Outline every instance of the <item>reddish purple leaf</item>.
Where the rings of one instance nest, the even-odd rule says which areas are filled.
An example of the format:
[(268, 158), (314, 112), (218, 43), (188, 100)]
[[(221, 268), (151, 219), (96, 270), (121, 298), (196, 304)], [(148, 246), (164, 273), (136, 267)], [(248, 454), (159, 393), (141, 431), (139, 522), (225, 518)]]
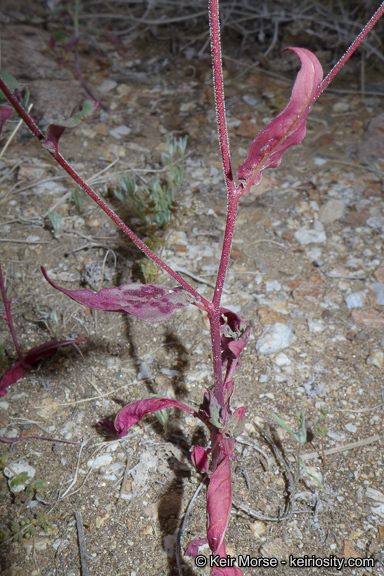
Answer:
[(212, 449), (204, 450), (201, 446), (195, 446), (191, 455), (191, 459), (194, 465), (200, 473), (207, 473), (209, 466), (208, 456)]
[(231, 482), (231, 474), (230, 461), (227, 455), (211, 476), (209, 486), (207, 492), (207, 502), (208, 524), (207, 533), (209, 546), (214, 555), (218, 554), (225, 557), (225, 550), (224, 539), (230, 515), (232, 501)]
[(0, 135), (3, 127), (8, 118), (12, 115), (14, 111), (13, 108), (5, 106), (0, 106)]
[(293, 87), (291, 98), (286, 108), (261, 131), (251, 145), (246, 160), (238, 169), (237, 176), (244, 190), (243, 196), (249, 191), (250, 186), (258, 184), (261, 179), (261, 172), (267, 168), (276, 167), (280, 164), (283, 153), (291, 146), (300, 143), (306, 135), (306, 121), (312, 99), (318, 86), (323, 78), (323, 71), (320, 63), (314, 54), (305, 48), (286, 48), (294, 51), (301, 61), (301, 67)]
[(140, 421), (146, 414), (166, 409), (172, 407), (178, 408), (191, 414), (200, 419), (201, 419), (198, 413), (192, 408), (176, 400), (168, 398), (162, 398), (154, 397), (131, 403), (124, 407), (117, 415), (113, 424), (108, 420), (99, 422), (97, 425), (107, 427), (111, 433), (112, 432), (119, 437), (122, 437), (126, 435), (130, 427)]
[(69, 128), (69, 129), (77, 127), (84, 120), (94, 113), (98, 105), (97, 101), (86, 99), (82, 99), (81, 103), (72, 110), (71, 115), (68, 119), (59, 120), (53, 123), (48, 126), (46, 141), (41, 145), (46, 148), (51, 152), (58, 153), (58, 147), (59, 141), (64, 131)]
[(199, 551), (199, 547), (204, 545), (208, 543), (208, 539), (207, 538), (203, 538), (203, 539), (196, 540), (192, 540), (188, 545), (184, 552), (186, 557), (187, 556), (191, 557), (195, 557), (197, 556)]
[(4, 396), (6, 393), (6, 388), (20, 379), (27, 372), (32, 369), (34, 364), (41, 360), (52, 356), (56, 353), (58, 348), (67, 345), (76, 343), (87, 342), (83, 339), (77, 339), (73, 340), (56, 341), (45, 343), (30, 350), (23, 359), (23, 362), (19, 361), (15, 364), (5, 373), (0, 382), (0, 396)]
[(231, 380), (240, 365), (240, 356), (242, 351), (245, 346), (251, 330), (250, 326), (235, 313), (227, 309), (221, 308), (220, 328), (221, 334), (221, 342), (220, 340), (222, 354), (221, 358), (223, 367), (226, 367), (226, 372), (225, 383)]
[(159, 323), (169, 318), (175, 309), (185, 307), (195, 301), (194, 297), (181, 287), (175, 287), (171, 288), (160, 285), (146, 285), (138, 283), (124, 284), (118, 287), (109, 288), (105, 288), (96, 293), (86, 289), (82, 290), (68, 290), (58, 286), (49, 278), (44, 268), (41, 268), (44, 275), (47, 280), (53, 287), (62, 292), (77, 302), (89, 308), (108, 311), (128, 313), (145, 322), (152, 323)]

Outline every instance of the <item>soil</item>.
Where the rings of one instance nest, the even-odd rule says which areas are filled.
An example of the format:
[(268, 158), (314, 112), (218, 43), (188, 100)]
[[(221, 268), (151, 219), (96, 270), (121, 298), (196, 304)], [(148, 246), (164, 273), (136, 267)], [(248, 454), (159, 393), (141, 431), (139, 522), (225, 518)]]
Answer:
[[(266, 173), (259, 188), (252, 189), (241, 202), (223, 306), (231, 307), (253, 327), (236, 379), (235, 406), (246, 406), (247, 422), (233, 467), (233, 508), (226, 538), (231, 557), (279, 558), (273, 574), (338, 574), (336, 567), (300, 569), (280, 563), (294, 557), (361, 559), (374, 558), (374, 569), (343, 567), (342, 575), (384, 574), (383, 391), (383, 301), (373, 285), (384, 283), (383, 226), (383, 164), (378, 147), (364, 136), (369, 121), (381, 114), (383, 98), (360, 94), (357, 79), (346, 84), (351, 94), (325, 93), (311, 111), (304, 143), (287, 151), (280, 168)], [(11, 386), (0, 403), (0, 435), (8, 437), (35, 435), (77, 441), (77, 445), (31, 439), (1, 446), (9, 466), (23, 461), (35, 469), (34, 480), (44, 480), (47, 490), (28, 502), (11, 493), (5, 475), (0, 478), (0, 526), (7, 529), (9, 522), (47, 513), (52, 527), (28, 540), (2, 545), (1, 568), (4, 576), (83, 576), (74, 512), (81, 512), (90, 575), (140, 576), (177, 574), (175, 544), (183, 515), (202, 478), (191, 466), (190, 452), (193, 445), (208, 446), (207, 434), (188, 416), (173, 410), (167, 432), (152, 415), (117, 442), (95, 423), (115, 416), (122, 406), (156, 392), (198, 406), (206, 387), (212, 383), (210, 343), (206, 317), (193, 305), (160, 324), (144, 324), (131, 316), (86, 310), (49, 286), (39, 272), (42, 264), (55, 282), (70, 289), (103, 287), (142, 280), (138, 251), (86, 196), (80, 210), (72, 198), (74, 186), (25, 128), (19, 129), (0, 161), (1, 178), (0, 251), (16, 329), (23, 352), (52, 339), (87, 338), (87, 343), (63, 349)], [(171, 239), (167, 254), (170, 263), (194, 273), (199, 279), (186, 278), (208, 298), (218, 261), (225, 222), (226, 197), (216, 133), (210, 59), (170, 54), (168, 44), (143, 33), (124, 56), (132, 62), (129, 78), (111, 69), (107, 59), (85, 42), (80, 47), (80, 63), (84, 76), (108, 107), (62, 137), (61, 152), (85, 179), (98, 175), (93, 186), (125, 221), (136, 224), (131, 212), (111, 195), (117, 172), (134, 169), (143, 181), (160, 169), (167, 134), (188, 137), (186, 171), (180, 202), (196, 208), (193, 215)], [(68, 114), (85, 94), (71, 63), (63, 65), (61, 47), (48, 51), (50, 35), (43, 27), (21, 22), (2, 27), (2, 68), (30, 85), (33, 115), (44, 129), (52, 119)], [(233, 165), (239, 166), (254, 135), (288, 102), (294, 69), (283, 69), (288, 79), (261, 69), (250, 69), (251, 61), (237, 61), (235, 47), (225, 51), (225, 80)], [(258, 354), (254, 346), (267, 326), (277, 323), (290, 326), (296, 338), (284, 351)], [(301, 452), (309, 474), (302, 471), (294, 486), (296, 441), (270, 417), (274, 412), (295, 430), (297, 411), (305, 414), (309, 438)], [(189, 512), (182, 544), (206, 536), (205, 486)], [(4, 321), (0, 333), (4, 348), (3, 372), (16, 360), (11, 338)], [(327, 239), (319, 243), (300, 243), (298, 230), (315, 230), (320, 219)], [(182, 554), (183, 575), (210, 574)], [(63, 216), (56, 238), (48, 214), (55, 209)], [(323, 216), (328, 201), (339, 200), (342, 214)], [(346, 297), (358, 293), (362, 299), (361, 307), (348, 307)], [(280, 451), (276, 458), (260, 428), (273, 438)], [(382, 70), (370, 71), (369, 82), (383, 83)], [(124, 125), (131, 131), (117, 139), (109, 131)], [(244, 568), (244, 574), (271, 573), (266, 568)], [(160, 273), (159, 283), (173, 284)], [(14, 126), (8, 125), (3, 144)]]

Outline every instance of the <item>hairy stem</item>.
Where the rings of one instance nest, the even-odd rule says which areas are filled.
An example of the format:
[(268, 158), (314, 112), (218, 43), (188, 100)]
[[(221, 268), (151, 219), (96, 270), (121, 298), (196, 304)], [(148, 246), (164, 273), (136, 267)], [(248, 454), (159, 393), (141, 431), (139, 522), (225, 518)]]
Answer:
[(311, 101), (311, 106), (315, 100), (316, 100), (329, 84), (343, 66), (355, 51), (373, 27), (384, 13), (384, 0), (377, 10), (363, 29), (342, 57), (329, 73), (319, 86)]
[(18, 358), (22, 365), (24, 360), (17, 338), (15, 329), (13, 323), (11, 310), (11, 306), (10, 302), (7, 297), (5, 287), (1, 266), (0, 264), (0, 286), (1, 294), (5, 309), (6, 317), (6, 321), (10, 331), (14, 344)]
[[(153, 252), (149, 249), (147, 245), (138, 238), (133, 232), (105, 203), (85, 182), (75, 171), (69, 164), (61, 154), (49, 149), (48, 151), (55, 160), (67, 173), (111, 219), (138, 247), (141, 250), (161, 268), (177, 281), (180, 285), (196, 298), (195, 305), (204, 310), (208, 310), (212, 308), (212, 304), (204, 298), (187, 282), (167, 265)], [(34, 136), (41, 142), (44, 142), (45, 136), (33, 119), (23, 108), (17, 99), (8, 88), (0, 77), (0, 88)]]
[(222, 65), (220, 33), (219, 14), (219, 0), (209, 0), (209, 7), (210, 28), (211, 42), (211, 49), (215, 100), (219, 139), (223, 166), (228, 194), (232, 194), (235, 189), (231, 165), (227, 126), (226, 122), (224, 92)]

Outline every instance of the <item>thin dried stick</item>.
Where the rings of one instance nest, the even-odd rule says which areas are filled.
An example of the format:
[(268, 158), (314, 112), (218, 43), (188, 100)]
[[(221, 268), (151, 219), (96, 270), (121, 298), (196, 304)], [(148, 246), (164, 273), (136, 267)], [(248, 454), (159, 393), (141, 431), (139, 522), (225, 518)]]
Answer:
[(206, 481), (208, 477), (207, 474), (205, 474), (189, 503), (186, 512), (185, 512), (182, 524), (178, 534), (176, 545), (176, 562), (179, 574), (179, 576), (183, 576), (181, 565), (181, 554), (182, 542), (186, 525), (188, 518), (190, 512), (193, 506), (195, 501)]
[(125, 491), (125, 487), (127, 480), (129, 472), (130, 459), (129, 456), (129, 452), (128, 450), (126, 451), (127, 459), (126, 466), (123, 477), (116, 506), (119, 507), (120, 505), (123, 493)]
[(82, 521), (81, 515), (81, 511), (75, 511), (76, 525), (78, 533), (78, 537), (80, 554), (81, 568), (82, 576), (88, 576), (90, 575), (88, 567), (88, 562), (86, 548), (85, 540)]
[[(325, 450), (324, 453), (326, 455), (330, 455), (360, 447), (376, 442), (384, 438), (384, 436), (380, 435), (375, 435), (365, 439), (347, 444), (329, 449)], [(320, 455), (316, 452), (312, 452), (307, 454), (301, 454), (301, 460), (310, 460), (316, 458), (320, 458)]]
[(70, 485), (67, 489), (60, 497), (60, 498), (64, 498), (69, 491), (75, 484), (77, 480), (77, 476), (79, 468), (80, 463), (80, 459), (83, 448), (85, 446), (86, 442), (86, 440), (83, 440), (81, 444), (78, 456), (75, 473), (73, 480)]

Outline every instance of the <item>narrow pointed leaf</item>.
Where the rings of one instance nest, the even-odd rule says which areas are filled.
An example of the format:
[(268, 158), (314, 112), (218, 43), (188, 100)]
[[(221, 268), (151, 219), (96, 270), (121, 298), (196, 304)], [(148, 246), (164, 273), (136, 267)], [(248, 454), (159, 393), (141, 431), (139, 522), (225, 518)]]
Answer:
[(83, 339), (76, 339), (74, 340), (56, 341), (45, 343), (39, 346), (33, 348), (24, 356), (22, 364), (21, 360), (17, 362), (5, 373), (0, 382), (0, 396), (4, 396), (6, 393), (6, 388), (20, 379), (27, 372), (32, 369), (34, 364), (41, 360), (52, 356), (56, 353), (58, 348), (64, 346), (76, 343), (87, 342)]
[(230, 515), (232, 500), (230, 459), (227, 455), (210, 478), (210, 483), (207, 492), (207, 502), (208, 524), (207, 535), (210, 548), (213, 554), (218, 554), (222, 557), (225, 553), (224, 539)]
[(80, 123), (90, 116), (96, 110), (98, 103), (92, 100), (87, 99), (83, 99), (80, 104), (73, 109), (71, 115), (68, 119), (62, 119), (50, 124), (47, 131), (47, 137), (42, 146), (48, 149), (48, 150), (57, 154), (59, 141), (65, 130), (77, 127)]
[(277, 167), (280, 163), (283, 154), (290, 146), (301, 143), (306, 133), (306, 121), (313, 96), (323, 77), (323, 71), (320, 63), (314, 54), (305, 48), (287, 48), (296, 53), (301, 62), (301, 67), (293, 87), (291, 98), (286, 108), (261, 131), (251, 145), (246, 160), (238, 169), (237, 176), (246, 194), (251, 186), (259, 183), (261, 179), (261, 174), (264, 169)]
[(53, 287), (62, 292), (77, 302), (89, 308), (115, 312), (128, 313), (145, 322), (152, 323), (159, 323), (169, 318), (175, 309), (185, 307), (195, 301), (194, 297), (181, 287), (175, 287), (171, 288), (160, 285), (146, 285), (138, 283), (124, 284), (118, 287), (109, 288), (105, 288), (96, 293), (86, 289), (82, 290), (68, 290), (58, 286), (49, 278), (44, 268), (41, 269), (46, 279)]
[(168, 398), (159, 398), (155, 397), (131, 403), (123, 408), (117, 415), (113, 424), (111, 421), (101, 421), (97, 425), (106, 427), (113, 433), (119, 437), (125, 436), (127, 433), (130, 427), (140, 421), (146, 414), (172, 407), (178, 408), (191, 414), (200, 419), (201, 419), (198, 413), (192, 408), (176, 400)]

